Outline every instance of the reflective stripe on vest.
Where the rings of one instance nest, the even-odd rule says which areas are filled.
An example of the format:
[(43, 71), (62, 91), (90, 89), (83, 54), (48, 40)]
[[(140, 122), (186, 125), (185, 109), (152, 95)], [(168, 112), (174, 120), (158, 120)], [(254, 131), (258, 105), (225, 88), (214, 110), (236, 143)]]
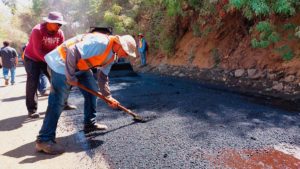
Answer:
[(67, 49), (65, 48), (68, 48), (77, 43), (82, 41), (85, 36), (86, 35), (81, 35), (81, 37), (77, 38), (73, 38), (66, 41), (62, 44), (60, 45), (56, 48), (58, 51), (58, 52), (63, 60), (65, 61), (67, 54)]
[(113, 57), (108, 61), (105, 63), (104, 63), (106, 60), (112, 49), (114, 41), (115, 43), (117, 39), (117, 37), (113, 36), (109, 36), (109, 42), (105, 50), (102, 54), (90, 57), (91, 58), (84, 59), (80, 59), (77, 64), (78, 69), (81, 70), (87, 70), (94, 67), (107, 65), (107, 64), (111, 63), (114, 59), (114, 57)]
[(21, 56), (21, 57), (24, 62), (25, 52), (24, 50)]
[[(117, 41), (118, 40), (117, 37), (113, 36), (108, 36), (109, 40), (109, 42), (105, 50), (102, 54), (93, 56), (89, 58), (85, 59), (79, 59), (78, 63), (77, 64), (77, 68), (80, 70), (87, 70), (94, 67), (100, 66), (104, 66), (114, 61), (114, 57), (113, 57), (110, 59), (105, 63), (104, 63), (109, 55), (112, 49), (113, 45), (113, 43)], [(66, 41), (66, 43), (64, 43), (58, 46), (57, 49), (59, 54), (64, 61), (64, 63), (67, 55), (67, 48), (83, 40), (84, 36), (81, 36), (83, 37), (79, 39), (75, 39), (72, 41)], [(94, 34), (97, 35), (97, 33)]]

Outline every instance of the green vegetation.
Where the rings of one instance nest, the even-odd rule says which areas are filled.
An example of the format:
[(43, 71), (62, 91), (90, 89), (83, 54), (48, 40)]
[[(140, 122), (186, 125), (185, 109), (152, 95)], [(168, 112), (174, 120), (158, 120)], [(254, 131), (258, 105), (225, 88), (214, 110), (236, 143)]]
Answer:
[(255, 31), (259, 32), (259, 36), (258, 40), (257, 38), (252, 39), (251, 43), (253, 48), (266, 48), (270, 45), (279, 41), (280, 39), (279, 35), (278, 34), (275, 30), (274, 26), (269, 23), (271, 22), (266, 21), (262, 21), (257, 24), (255, 28)]
[(283, 59), (283, 60), (287, 61), (291, 60), (294, 56), (294, 53), (290, 47), (286, 45), (285, 45), (283, 46), (282, 46), (278, 48), (275, 49), (281, 56)]
[(300, 5), (298, 0), (278, 0), (274, 1), (264, 0), (229, 0), (230, 5), (231, 5), (239, 10), (241, 10), (246, 18), (251, 19), (257, 16), (268, 16), (274, 14), (272, 13), (278, 14), (291, 16), (295, 14), (296, 10), (296, 5)]
[(295, 24), (291, 23), (286, 23), (288, 24), (284, 24), (283, 27), (283, 28), (285, 31), (290, 30), (294, 30), (297, 26)]
[(105, 11), (104, 16), (104, 20), (106, 23), (114, 28), (115, 33), (126, 33), (124, 32), (135, 33), (131, 31), (130, 31), (134, 26), (135, 25), (135, 21), (132, 18), (121, 13), (123, 10), (123, 9), (120, 5), (116, 4), (113, 4), (113, 5), (109, 10)]
[[(229, 3), (231, 6), (242, 12), (245, 17), (250, 20), (260, 20), (252, 30), (255, 30), (251, 32), (256, 35), (251, 41), (252, 47), (257, 48), (266, 48), (273, 44), (277, 43), (281, 40), (281, 36), (276, 30), (281, 25), (275, 25), (271, 24), (269, 18), (276, 16), (288, 17), (292, 16), (296, 14), (297, 9), (299, 9), (299, 0), (278, 0), (274, 1), (262, 0), (250, 0), (252, 1), (244, 0), (230, 0)], [(285, 33), (288, 33), (287, 39), (292, 40), (300, 34), (298, 28), (297, 30), (297, 25), (291, 23), (287, 23), (282, 26)], [(275, 50), (280, 53), (280, 54), (284, 60), (290, 60), (293, 58), (294, 54), (293, 50), (287, 45), (285, 45)], [(293, 34), (289, 33), (290, 30), (295, 31)]]
[(168, 15), (170, 16), (174, 16), (182, 14), (181, 2), (182, 4), (181, 0), (164, 0), (162, 1), (165, 6), (166, 6)]

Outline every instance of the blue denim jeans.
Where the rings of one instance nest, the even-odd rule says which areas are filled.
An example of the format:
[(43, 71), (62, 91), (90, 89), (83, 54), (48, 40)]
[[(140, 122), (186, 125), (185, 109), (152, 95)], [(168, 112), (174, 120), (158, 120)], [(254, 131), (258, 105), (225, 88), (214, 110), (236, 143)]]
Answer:
[(16, 68), (15, 67), (9, 68), (4, 68), (3, 66), (3, 75), (5, 80), (8, 79), (9, 79), (9, 74), (8, 76), (10, 70), (11, 76), (11, 82), (10, 80), (11, 84), (14, 84), (15, 82), (15, 72)]
[(40, 94), (45, 93), (48, 85), (48, 79), (46, 75), (42, 72), (41, 71), (39, 78), (38, 90)]
[[(39, 131), (39, 135), (37, 136), (37, 140), (44, 142), (52, 140), (55, 140), (57, 124), (58, 121), (64, 106), (65, 101), (68, 97), (70, 90), (70, 85), (66, 81), (65, 75), (59, 74), (51, 70), (51, 89), (50, 94), (48, 100), (48, 105), (46, 113), (41, 130)], [(91, 124), (95, 123), (96, 111), (96, 96), (93, 95), (85, 91), (80, 90), (84, 97), (84, 124)], [(98, 91), (98, 87), (91, 71), (79, 71), (76, 75), (78, 82), (84, 85), (91, 90)]]
[(141, 61), (141, 65), (144, 66), (146, 65), (146, 52), (140, 52)]

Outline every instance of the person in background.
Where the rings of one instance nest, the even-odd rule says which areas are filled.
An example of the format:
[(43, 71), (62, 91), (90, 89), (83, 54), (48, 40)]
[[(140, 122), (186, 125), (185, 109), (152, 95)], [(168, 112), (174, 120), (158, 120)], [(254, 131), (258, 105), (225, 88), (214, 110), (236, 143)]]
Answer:
[(11, 82), (10, 80), (11, 85), (14, 85), (15, 83), (15, 74), (16, 68), (18, 61), (18, 55), (15, 49), (9, 46), (11, 44), (7, 41), (4, 41), (3, 44), (3, 46), (0, 51), (1, 60), (3, 69), (4, 83), (7, 86), (9, 83), (9, 71), (11, 75)]
[(59, 28), (63, 25), (66, 24), (61, 13), (57, 12), (49, 12), (48, 17), (44, 17), (43, 20), (45, 22), (35, 25), (30, 35), (29, 41), (25, 49), (24, 54), (25, 69), (27, 73), (26, 92), (26, 104), (28, 112), (28, 117), (33, 118), (38, 118), (39, 114), (37, 111), (37, 91), (40, 75), (42, 71), (50, 80), (50, 76), (47, 70), (47, 64), (44, 59), (45, 55), (54, 49), (58, 46), (63, 43), (64, 39), (64, 35), (62, 30)]
[[(48, 154), (60, 154), (64, 152), (64, 148), (59, 144), (55, 140), (57, 124), (62, 111), (64, 100), (68, 97), (70, 90), (70, 86), (78, 86), (81, 84), (93, 91), (100, 91), (110, 102), (111, 107), (116, 108), (120, 104), (117, 100), (113, 98), (110, 92), (108, 82), (108, 75), (112, 65), (117, 58), (127, 57), (130, 56), (135, 57), (136, 43), (133, 37), (129, 35), (117, 36), (111, 36), (95, 32), (86, 34), (78, 35), (66, 41), (61, 45), (46, 55), (45, 59), (51, 71), (51, 79), (52, 89), (49, 96), (47, 111), (43, 123), (36, 141), (36, 150), (44, 152)], [(103, 124), (96, 123), (96, 115), (97, 97), (81, 89), (80, 90), (84, 98), (84, 132), (89, 132), (97, 130), (105, 130), (109, 127)], [(98, 82), (98, 86), (91, 70), (91, 69), (98, 66), (100, 71), (97, 78)]]
[(146, 61), (148, 46), (143, 34), (141, 33), (139, 33), (138, 36), (138, 49), (141, 60), (141, 66), (146, 66)]
[(48, 84), (48, 80), (46, 75), (42, 72), (41, 72), (39, 77), (38, 92), (39, 92), (41, 96), (48, 96), (49, 94), (49, 92), (47, 90)]

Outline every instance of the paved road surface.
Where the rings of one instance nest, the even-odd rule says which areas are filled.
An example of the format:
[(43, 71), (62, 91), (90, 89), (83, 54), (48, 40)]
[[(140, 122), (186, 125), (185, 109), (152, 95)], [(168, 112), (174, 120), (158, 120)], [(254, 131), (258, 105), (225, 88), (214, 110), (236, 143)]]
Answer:
[[(156, 117), (146, 123), (134, 123), (131, 117), (119, 111), (111, 109), (99, 99), (97, 120), (108, 125), (110, 130), (103, 132), (96, 132), (85, 135), (82, 131), (82, 123), (83, 119), (82, 110), (83, 98), (75, 87), (70, 96), (70, 102), (79, 106), (79, 110), (63, 112), (58, 129), (58, 141), (66, 147), (67, 152), (59, 156), (49, 156), (34, 151), (34, 141), (42, 122), (42, 118), (35, 120), (31, 120), (26, 117), (27, 113), (25, 106), (25, 74), (23, 68), (18, 68), (17, 81), (15, 86), (0, 87), (0, 95), (1, 99), (0, 106), (0, 168), (109, 168), (119, 168), (123, 169), (142, 168), (162, 168), (179, 169), (196, 168), (300, 168), (300, 116), (299, 112), (289, 112), (285, 110), (259, 104), (257, 100), (223, 91), (206, 88), (197, 83), (185, 80), (144, 74), (134, 77), (112, 78), (111, 83), (112, 94), (125, 106), (145, 117)], [(47, 97), (39, 97), (39, 112), (45, 112), (47, 101)]]
[[(133, 123), (131, 117), (119, 111), (109, 109), (100, 99), (98, 106), (98, 120), (108, 125), (110, 130), (103, 132), (97, 132), (85, 136), (82, 131), (77, 134), (83, 139), (87, 139), (88, 147), (92, 156), (104, 155), (111, 168), (122, 168), (126, 169), (139, 168), (168, 168), (172, 169), (203, 168), (294, 168), (300, 169), (300, 112), (291, 112), (259, 104), (258, 100), (223, 91), (206, 88), (197, 83), (186, 80), (143, 74), (136, 77), (111, 78), (111, 89), (114, 96), (126, 107), (144, 116), (157, 117), (146, 123)], [(66, 113), (65, 118), (79, 131), (82, 127), (82, 113), (78, 111)], [(78, 104), (82, 107), (83, 100), (76, 89), (71, 95), (71, 102)]]

